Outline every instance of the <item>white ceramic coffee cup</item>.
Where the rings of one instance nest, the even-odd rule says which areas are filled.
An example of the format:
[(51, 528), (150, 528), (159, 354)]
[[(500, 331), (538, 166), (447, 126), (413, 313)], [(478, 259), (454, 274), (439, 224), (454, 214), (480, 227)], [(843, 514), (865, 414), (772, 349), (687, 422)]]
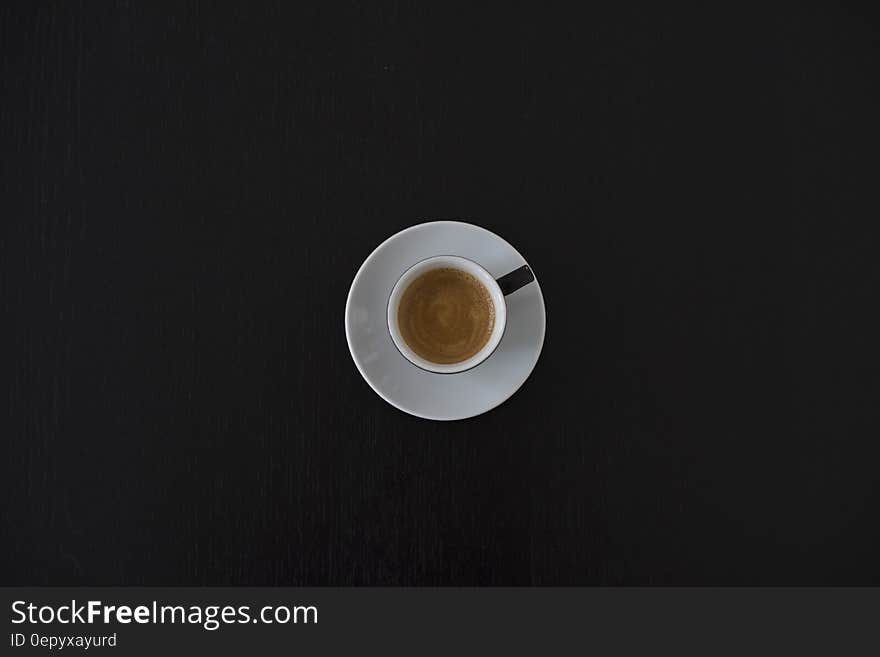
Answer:
[[(535, 279), (526, 265), (496, 280), (487, 270), (477, 263), (464, 257), (449, 255), (438, 255), (418, 262), (402, 274), (390, 292), (387, 310), (387, 322), (392, 341), (403, 356), (416, 366), (429, 372), (440, 374), (455, 374), (474, 368), (492, 355), (500, 343), (505, 331), (507, 319), (507, 308), (505, 296)], [(494, 306), (495, 316), (493, 330), (486, 344), (473, 356), (460, 362), (449, 364), (434, 363), (419, 356), (407, 344), (400, 331), (398, 323), (398, 311), (400, 302), (404, 292), (415, 279), (426, 272), (441, 268), (452, 268), (464, 271), (472, 275), (483, 284), (489, 293)]]

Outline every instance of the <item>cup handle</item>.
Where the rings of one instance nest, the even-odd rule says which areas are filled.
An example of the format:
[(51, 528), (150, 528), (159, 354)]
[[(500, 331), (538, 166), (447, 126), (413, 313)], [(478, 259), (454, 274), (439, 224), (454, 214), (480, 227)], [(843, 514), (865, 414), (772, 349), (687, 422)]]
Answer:
[(527, 264), (522, 266), (495, 280), (503, 293), (506, 296), (514, 292), (529, 283), (536, 279)]

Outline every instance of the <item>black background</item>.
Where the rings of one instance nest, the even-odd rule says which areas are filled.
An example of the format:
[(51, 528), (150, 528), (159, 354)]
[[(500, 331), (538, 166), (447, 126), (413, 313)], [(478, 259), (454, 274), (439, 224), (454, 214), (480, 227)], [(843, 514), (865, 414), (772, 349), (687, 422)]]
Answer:
[[(133, 1), (117, 3), (3, 3), (0, 7), (0, 202), (4, 333), (2, 576), (3, 584), (230, 584), (239, 585), (536, 584), (880, 584), (878, 493), (877, 243), (866, 228), (878, 220), (878, 28), (872, 16), (830, 5), (743, 12), (737, 9), (589, 8), (577, 14), (517, 5), (485, 11), (442, 3), (302, 7), (299, 3), (201, 3), (168, 9)], [(531, 378), (510, 401), (482, 417), (455, 423), (434, 423), (407, 416), (377, 398), (351, 363), (341, 322), (347, 290), (360, 263), (385, 237), (414, 222), (459, 217), (502, 234), (525, 255), (541, 280), (549, 315), (545, 350)]]

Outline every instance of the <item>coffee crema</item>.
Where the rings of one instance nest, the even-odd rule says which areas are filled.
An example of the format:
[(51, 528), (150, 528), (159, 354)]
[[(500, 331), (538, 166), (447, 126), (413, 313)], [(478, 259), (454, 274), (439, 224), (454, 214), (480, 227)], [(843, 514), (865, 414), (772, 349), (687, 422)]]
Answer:
[(476, 355), (488, 342), (493, 332), (495, 321), (495, 308), (491, 295), (485, 286), (472, 274), (456, 268), (439, 268), (420, 274), (404, 291), (399, 304), (397, 317), (399, 330), (406, 344), (423, 359), (438, 364), (452, 364), (462, 362)]

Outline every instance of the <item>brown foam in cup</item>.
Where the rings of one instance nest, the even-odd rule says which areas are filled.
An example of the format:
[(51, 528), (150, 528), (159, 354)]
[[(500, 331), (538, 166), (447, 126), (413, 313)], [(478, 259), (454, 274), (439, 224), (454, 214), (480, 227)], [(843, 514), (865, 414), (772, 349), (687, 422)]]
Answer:
[(479, 352), (488, 342), (493, 332), (495, 320), (495, 308), (491, 295), (485, 286), (473, 275), (463, 270), (452, 268), (438, 268), (424, 273), (411, 282), (401, 297), (397, 317), (399, 330), (406, 344), (421, 358), (436, 364), (453, 364), (467, 360)]

